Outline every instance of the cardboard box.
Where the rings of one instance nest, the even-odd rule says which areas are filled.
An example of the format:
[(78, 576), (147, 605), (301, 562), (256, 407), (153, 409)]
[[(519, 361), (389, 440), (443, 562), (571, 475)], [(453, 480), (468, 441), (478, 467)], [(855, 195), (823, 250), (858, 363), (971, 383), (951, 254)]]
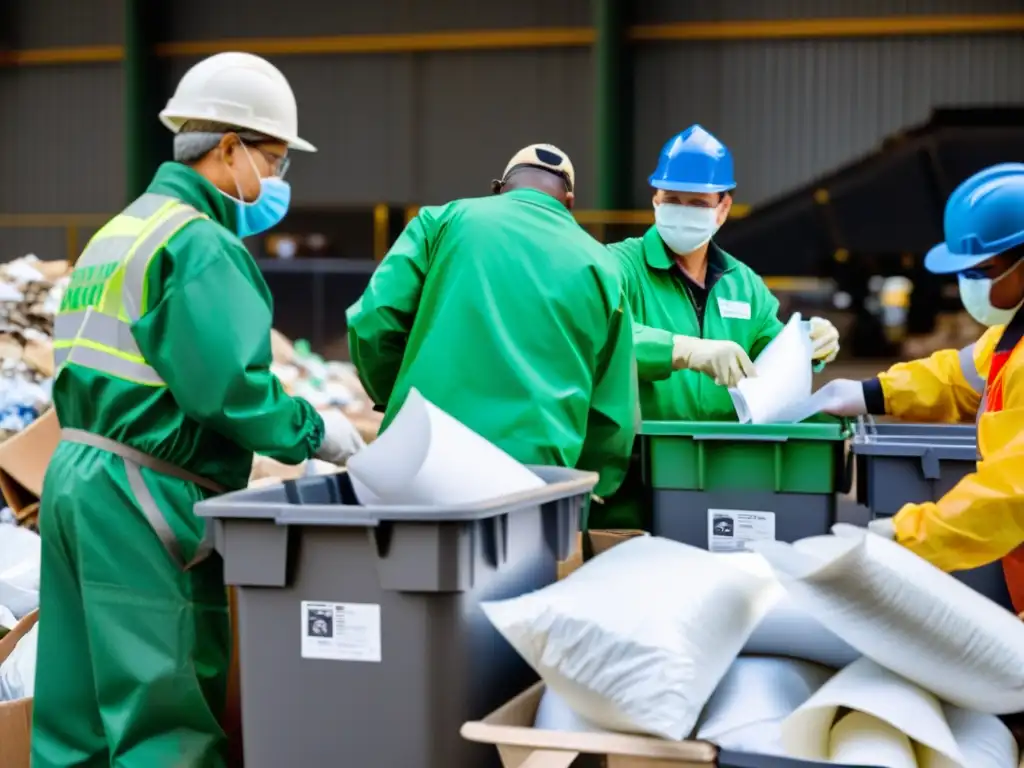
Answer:
[[(570, 768), (580, 755), (598, 755), (601, 768), (733, 768), (826, 768), (824, 764), (790, 759), (727, 752), (710, 743), (701, 741), (670, 741), (649, 737), (620, 734), (577, 733), (539, 730), (532, 727), (544, 689), (544, 683), (538, 683), (480, 721), (466, 722), (460, 730), (462, 737), (470, 741), (496, 745), (504, 768)], [(1023, 756), (1019, 768), (1024, 768)]]
[[(640, 535), (647, 535), (646, 531), (627, 529), (610, 529), (606, 530), (592, 530), (587, 532), (594, 557), (615, 545)], [(558, 579), (562, 579), (583, 565), (582, 534), (578, 534), (573, 554), (566, 560), (558, 563)]]
[(497, 747), (504, 768), (569, 768), (580, 754), (603, 756), (602, 768), (691, 768), (716, 765), (719, 749), (710, 743), (693, 741), (670, 741), (649, 737), (615, 734), (576, 733), (538, 730), (532, 727), (544, 688), (543, 683), (538, 683), (480, 721), (465, 723), (460, 731), (463, 738), (475, 742), (493, 744)]
[(38, 502), (42, 489), (44, 476), (50, 460), (60, 441), (60, 428), (55, 410), (52, 408), (21, 432), (0, 443), (0, 490), (7, 504), (16, 515), (28, 506)]
[[(33, 699), (29, 698), (11, 702), (0, 702), (0, 765), (4, 768), (30, 768), (30, 749)], [(38, 609), (22, 618), (14, 628), (0, 640), (0, 665), (6, 660), (20, 640), (38, 622)]]

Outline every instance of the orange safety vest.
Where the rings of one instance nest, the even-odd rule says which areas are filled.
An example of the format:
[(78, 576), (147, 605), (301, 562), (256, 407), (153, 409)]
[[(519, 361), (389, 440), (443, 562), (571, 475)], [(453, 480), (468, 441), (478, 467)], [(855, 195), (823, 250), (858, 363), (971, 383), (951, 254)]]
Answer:
[[(1024, 324), (1012, 322), (1006, 329), (995, 349), (990, 367), (986, 390), (985, 412), (997, 412), (1003, 410), (1004, 398), (1003, 393), (1004, 369), (1010, 358), (1017, 352), (1024, 354)], [(1009, 593), (1014, 610), (1019, 614), (1024, 613), (1024, 543), (1003, 559), (1002, 563)]]

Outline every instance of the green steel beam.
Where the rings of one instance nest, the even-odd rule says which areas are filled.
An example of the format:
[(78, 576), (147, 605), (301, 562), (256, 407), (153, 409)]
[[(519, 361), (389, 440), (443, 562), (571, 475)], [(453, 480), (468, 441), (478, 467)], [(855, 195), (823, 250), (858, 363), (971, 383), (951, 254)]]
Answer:
[(171, 158), (171, 142), (168, 134), (159, 123), (158, 114), (167, 97), (164, 67), (155, 54), (155, 45), (158, 40), (160, 24), (159, 12), (164, 3), (147, 0), (124, 0), (124, 58), (123, 63), (124, 91), (126, 196), (129, 202), (144, 192), (160, 163)]
[(630, 101), (632, 73), (626, 39), (625, 4), (623, 0), (593, 0), (596, 38), (593, 52), (595, 93), (595, 136), (597, 187), (597, 208), (605, 210), (625, 209), (631, 207), (629, 198), (632, 149), (632, 107)]

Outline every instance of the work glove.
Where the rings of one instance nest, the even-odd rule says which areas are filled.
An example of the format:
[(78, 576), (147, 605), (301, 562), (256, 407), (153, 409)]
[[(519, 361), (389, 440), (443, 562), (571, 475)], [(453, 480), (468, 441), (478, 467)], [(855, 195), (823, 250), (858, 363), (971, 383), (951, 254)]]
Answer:
[(867, 526), (868, 531), (875, 534), (891, 540), (895, 540), (895, 531), (893, 521), (891, 517), (884, 517), (870, 521)]
[(820, 317), (811, 317), (810, 322), (810, 339), (813, 345), (812, 360), (824, 364), (832, 362), (836, 357), (840, 349), (838, 329), (828, 320)]
[(684, 369), (700, 371), (711, 377), (718, 385), (733, 388), (744, 378), (756, 376), (756, 370), (747, 353), (735, 342), (703, 339), (676, 334), (673, 338), (673, 368), (677, 370)]
[(859, 381), (846, 379), (838, 379), (825, 384), (814, 396), (821, 404), (820, 411), (836, 416), (850, 418), (867, 414), (867, 407), (865, 399), (863, 383)]
[(341, 466), (352, 456), (365, 447), (365, 442), (355, 426), (340, 411), (332, 410), (321, 413), (324, 424), (324, 437), (320, 447), (315, 454), (316, 458)]

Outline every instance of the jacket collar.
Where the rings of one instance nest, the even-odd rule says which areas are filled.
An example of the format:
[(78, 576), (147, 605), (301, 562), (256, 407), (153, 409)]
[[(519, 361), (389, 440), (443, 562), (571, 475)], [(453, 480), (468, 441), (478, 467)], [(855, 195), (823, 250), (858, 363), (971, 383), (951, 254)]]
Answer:
[(503, 196), (509, 197), (516, 200), (520, 200), (546, 208), (570, 217), (572, 216), (571, 212), (558, 200), (547, 193), (532, 189), (519, 189), (503, 193)]
[[(656, 226), (652, 226), (645, 234), (642, 240), (645, 259), (650, 268), (663, 270), (679, 269), (676, 261), (669, 256), (663, 241), (657, 231)], [(712, 240), (707, 251), (708, 265), (708, 285), (712, 283), (720, 276), (733, 269), (736, 265), (735, 260)]]
[(236, 229), (235, 201), (224, 194), (197, 172), (183, 164), (175, 162), (166, 162), (159, 167), (147, 191), (152, 193), (166, 195), (180, 200), (206, 215), (233, 233)]

